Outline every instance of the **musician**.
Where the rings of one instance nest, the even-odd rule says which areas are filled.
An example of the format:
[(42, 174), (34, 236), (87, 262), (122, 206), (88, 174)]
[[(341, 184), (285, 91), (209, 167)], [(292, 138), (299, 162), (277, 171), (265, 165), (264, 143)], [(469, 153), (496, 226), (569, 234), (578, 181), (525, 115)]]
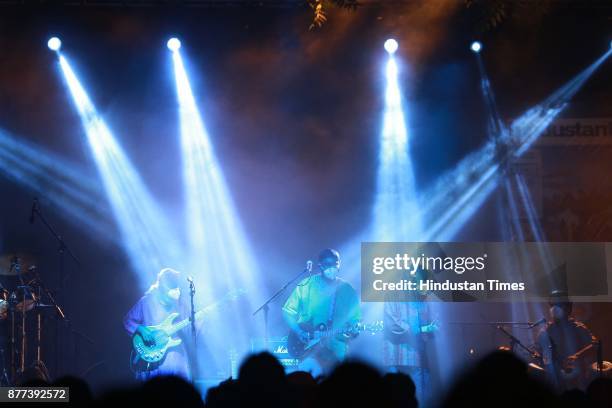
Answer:
[[(342, 329), (347, 326), (359, 322), (361, 315), (358, 296), (354, 288), (347, 282), (338, 276), (340, 265), (340, 256), (337, 250), (331, 249), (325, 249), (319, 254), (318, 261), (319, 273), (303, 279), (296, 287), (288, 298), (283, 308), (283, 314), (286, 321), (292, 331), (305, 341), (308, 337), (308, 332), (305, 327), (312, 328), (324, 323), (328, 329)], [(327, 372), (335, 365), (344, 359), (347, 353), (350, 335), (342, 334), (325, 340), (299, 364), (302, 371), (309, 371), (315, 377)]]
[[(387, 371), (408, 374), (416, 384), (417, 398), (421, 405), (426, 405), (427, 399), (431, 397), (430, 393), (431, 387), (431, 376), (429, 368), (429, 359), (427, 355), (427, 343), (438, 328), (435, 322), (427, 300), (428, 294), (424, 292), (415, 293), (410, 295), (391, 293), (386, 296), (384, 306), (384, 321), (383, 363)], [(401, 278), (409, 280), (415, 280), (424, 278), (420, 272), (415, 277), (406, 272)]]
[(546, 374), (554, 387), (561, 391), (575, 387), (584, 389), (590, 380), (588, 367), (596, 360), (597, 350), (597, 340), (591, 333), (585, 324), (574, 319), (571, 315), (573, 305), (562, 291), (553, 291), (549, 305), (550, 320), (546, 327), (538, 334), (536, 347), (541, 354)]
[[(145, 343), (153, 342), (151, 330), (147, 326), (156, 325), (163, 321), (170, 313), (179, 312), (179, 318), (189, 318), (189, 307), (182, 292), (188, 292), (181, 289), (182, 285), (181, 273), (167, 267), (158, 273), (156, 280), (144, 295), (132, 308), (124, 318), (124, 326), (129, 335), (132, 336), (137, 333), (141, 335)], [(190, 339), (182, 337), (182, 344), (169, 350), (165, 358), (160, 365), (151, 370), (137, 372), (137, 378), (144, 379), (159, 375), (175, 375), (190, 379), (190, 365), (186, 345)]]

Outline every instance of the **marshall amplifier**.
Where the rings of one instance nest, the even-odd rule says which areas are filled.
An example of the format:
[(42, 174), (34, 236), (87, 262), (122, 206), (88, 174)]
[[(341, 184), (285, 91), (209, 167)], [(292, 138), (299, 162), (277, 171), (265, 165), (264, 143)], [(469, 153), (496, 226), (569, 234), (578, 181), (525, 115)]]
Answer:
[(265, 351), (269, 352), (275, 356), (285, 368), (286, 372), (296, 371), (298, 368), (299, 360), (294, 358), (289, 355), (287, 347), (287, 336), (282, 337), (270, 337), (268, 340), (268, 348), (265, 347), (265, 338), (255, 338), (251, 339), (251, 351), (254, 353)]

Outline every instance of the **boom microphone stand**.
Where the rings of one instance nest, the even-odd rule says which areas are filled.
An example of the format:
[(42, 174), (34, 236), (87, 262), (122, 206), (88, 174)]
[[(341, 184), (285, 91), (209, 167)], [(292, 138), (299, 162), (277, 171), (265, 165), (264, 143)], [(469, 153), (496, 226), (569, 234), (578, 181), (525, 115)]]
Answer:
[(264, 346), (266, 350), (268, 349), (269, 337), (268, 328), (268, 324), (269, 304), (278, 298), (287, 288), (287, 287), (293, 283), (306, 273), (311, 273), (312, 269), (312, 261), (308, 260), (306, 264), (306, 268), (299, 273), (290, 280), (267, 300), (256, 310), (253, 312), (252, 316), (254, 316), (258, 313), (263, 310), (264, 316)]
[(536, 360), (540, 360), (541, 356), (539, 354), (523, 344), (519, 339), (507, 330), (501, 325), (498, 325), (497, 328), (499, 330), (504, 334), (510, 339), (510, 344), (511, 350), (514, 350), (515, 346), (517, 346), (528, 352), (531, 357)]
[[(65, 254), (67, 253), (77, 266), (81, 266), (80, 261), (66, 243), (61, 235), (57, 231), (48, 221), (40, 210), (39, 200), (36, 197), (33, 202), (29, 223), (33, 224), (37, 216), (39, 218), (48, 231), (59, 244), (57, 251), (58, 252), (60, 265), (59, 264), (60, 283), (59, 288), (60, 292), (64, 290), (65, 284), (65, 275), (64, 271), (65, 267)], [(45, 290), (46, 293), (50, 298), (59, 315), (64, 322), (69, 323), (69, 321), (61, 308), (57, 304), (49, 291)], [(59, 373), (60, 362), (59, 353), (60, 352), (56, 351), (56, 371)], [(57, 348), (62, 344), (59, 338), (59, 329), (57, 332)]]
[(81, 262), (67, 245), (62, 237), (53, 226), (49, 223), (40, 210), (39, 200), (35, 198), (33, 203), (32, 212), (30, 219), (30, 223), (34, 223), (36, 216), (40, 219), (49, 232), (55, 239), (59, 245), (57, 250), (60, 257), (60, 289), (63, 289), (64, 285), (64, 254), (67, 253), (71, 259), (75, 262), (77, 266), (81, 266)]

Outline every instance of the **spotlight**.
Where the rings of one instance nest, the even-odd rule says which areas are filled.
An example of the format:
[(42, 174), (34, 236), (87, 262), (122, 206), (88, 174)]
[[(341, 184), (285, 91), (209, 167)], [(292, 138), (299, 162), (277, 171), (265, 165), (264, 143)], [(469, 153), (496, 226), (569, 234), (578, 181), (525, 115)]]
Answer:
[(167, 46), (171, 51), (176, 52), (181, 47), (181, 43), (179, 39), (175, 37), (171, 38), (170, 38), (167, 43)]
[(53, 51), (59, 51), (59, 50), (61, 47), (61, 40), (57, 37), (53, 37), (49, 39), (47, 43), (48, 48), (52, 50)]
[(480, 52), (482, 48), (482, 44), (480, 42), (476, 41), (474, 41), (471, 45), (471, 49), (473, 52), (478, 53)]
[(386, 51), (390, 54), (394, 54), (397, 51), (398, 47), (398, 42), (394, 39), (387, 39), (384, 44), (384, 47)]

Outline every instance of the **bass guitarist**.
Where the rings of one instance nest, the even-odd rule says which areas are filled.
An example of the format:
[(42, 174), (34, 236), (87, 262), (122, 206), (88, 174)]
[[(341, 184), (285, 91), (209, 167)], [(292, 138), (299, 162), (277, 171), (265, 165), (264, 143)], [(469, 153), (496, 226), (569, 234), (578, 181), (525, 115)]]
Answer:
[[(182, 284), (181, 273), (167, 267), (158, 273), (156, 281), (131, 309), (124, 318), (124, 327), (131, 337), (138, 333), (146, 344), (154, 343), (153, 333), (148, 327), (159, 323), (171, 313), (177, 313), (184, 318), (189, 317), (189, 306), (182, 293), (188, 291), (181, 289)], [(190, 379), (191, 369), (188, 356), (188, 345), (191, 341), (189, 334), (181, 337), (182, 342), (179, 346), (172, 348), (161, 362), (153, 367), (136, 368), (136, 377), (143, 380), (159, 375), (177, 375), (186, 379)]]
[[(289, 296), (283, 308), (283, 315), (292, 332), (306, 344), (317, 329), (323, 326), (328, 330), (341, 330), (345, 327), (357, 324), (361, 317), (358, 295), (353, 287), (347, 282), (337, 276), (340, 268), (340, 256), (337, 250), (331, 249), (325, 249), (319, 254), (318, 263), (320, 273), (307, 277), (300, 282)], [(300, 364), (300, 370), (309, 371), (315, 377), (327, 372), (335, 365), (344, 359), (348, 350), (348, 342), (353, 335), (346, 333), (341, 333), (322, 340), (305, 355)]]

